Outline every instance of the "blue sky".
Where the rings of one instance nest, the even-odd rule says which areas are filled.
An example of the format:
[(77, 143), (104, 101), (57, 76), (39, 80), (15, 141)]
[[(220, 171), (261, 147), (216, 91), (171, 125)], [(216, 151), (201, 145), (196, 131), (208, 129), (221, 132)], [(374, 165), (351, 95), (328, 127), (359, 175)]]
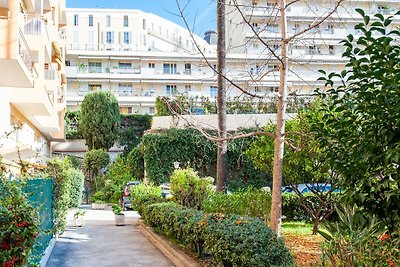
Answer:
[[(130, 9), (139, 9), (143, 11), (153, 13), (176, 23), (180, 25), (184, 26), (183, 20), (178, 15), (177, 17), (178, 11), (176, 0), (67, 0), (67, 7), (76, 8), (107, 8)], [(216, 26), (216, 0), (191, 0), (189, 4), (187, 0), (179, 0), (179, 2), (182, 7), (188, 4), (185, 13), (185, 14), (192, 28), (194, 22), (194, 32), (202, 37), (205, 31), (212, 29), (215, 30)]]

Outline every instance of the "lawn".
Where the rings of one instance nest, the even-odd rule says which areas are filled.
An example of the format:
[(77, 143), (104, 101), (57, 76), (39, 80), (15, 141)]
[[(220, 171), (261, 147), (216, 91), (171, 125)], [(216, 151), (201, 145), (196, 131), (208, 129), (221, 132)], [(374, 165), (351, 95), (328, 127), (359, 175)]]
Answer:
[(323, 238), (317, 234), (312, 236), (312, 224), (308, 223), (300, 222), (284, 222), (282, 229), (282, 235), (285, 241), (286, 246), (290, 249), (291, 253), (294, 255), (296, 266), (310, 266), (318, 261), (321, 255), (320, 246), (323, 242)]

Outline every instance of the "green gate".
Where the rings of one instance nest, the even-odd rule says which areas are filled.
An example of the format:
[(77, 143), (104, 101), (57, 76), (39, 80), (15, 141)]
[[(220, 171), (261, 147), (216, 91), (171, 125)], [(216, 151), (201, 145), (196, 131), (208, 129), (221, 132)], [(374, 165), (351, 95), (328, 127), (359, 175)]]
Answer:
[(52, 229), (53, 225), (52, 199), (53, 183), (53, 179), (45, 178), (39, 178), (35, 179), (28, 179), (26, 184), (22, 187), (23, 192), (27, 194), (28, 202), (31, 205), (37, 210), (40, 220), (40, 230), (34, 247), (32, 252), (36, 262), (40, 262), (42, 255), (47, 247), (53, 235)]

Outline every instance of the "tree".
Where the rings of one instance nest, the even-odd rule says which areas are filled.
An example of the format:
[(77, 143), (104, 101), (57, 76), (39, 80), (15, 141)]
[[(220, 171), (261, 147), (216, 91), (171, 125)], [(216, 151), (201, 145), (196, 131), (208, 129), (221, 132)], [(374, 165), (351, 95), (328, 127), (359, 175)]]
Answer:
[(94, 183), (95, 188), (96, 192), (98, 188), (98, 183), (97, 179), (99, 171), (103, 168), (107, 166), (110, 160), (109, 154), (105, 151), (101, 149), (94, 149), (87, 152), (84, 157), (84, 166), (88, 174), (87, 181), (87, 186), (90, 192), (92, 187), (92, 183)]
[(370, 18), (363, 10), (356, 10), (365, 20), (354, 27), (364, 33), (359, 39), (351, 35), (341, 42), (346, 49), (342, 56), (350, 61), (341, 73), (331, 73), (323, 77), (326, 92), (319, 92), (323, 102), (321, 110), (324, 114), (320, 122), (315, 125), (314, 130), (326, 151), (333, 169), (340, 174), (340, 186), (345, 192), (345, 198), (349, 204), (356, 204), (361, 211), (376, 216), (392, 230), (400, 221), (400, 167), (399, 163), (400, 155), (400, 47), (398, 41), (400, 37), (400, 31), (391, 26), (394, 16), (385, 17), (379, 13)]
[(113, 145), (115, 141), (118, 137), (118, 133), (120, 118), (118, 103), (114, 95), (110, 92), (95, 92), (86, 95), (81, 106), (80, 129), (87, 145), (89, 149), (100, 149), (109, 150)]
[[(283, 165), (282, 174), (283, 180), (286, 185), (290, 186), (299, 199), (302, 206), (314, 222), (313, 233), (317, 232), (320, 222), (328, 218), (335, 211), (335, 200), (332, 193), (337, 189), (338, 175), (331, 171), (330, 163), (326, 155), (326, 151), (319, 145), (319, 141), (313, 134), (310, 127), (321, 118), (321, 113), (318, 112), (318, 103), (314, 103), (312, 106), (300, 112), (296, 118), (286, 122), (286, 127), (289, 133), (294, 132), (299, 133), (284, 139), (290, 146), (284, 153), (285, 164)], [(269, 173), (273, 173), (274, 151), (274, 139), (264, 136), (260, 136), (250, 145), (245, 155), (250, 158), (256, 167)], [(297, 184), (305, 184), (309, 191), (317, 201), (309, 201), (308, 197), (298, 190)], [(265, 127), (265, 131), (273, 131), (277, 125), (271, 123)], [(323, 190), (329, 185), (329, 190)]]

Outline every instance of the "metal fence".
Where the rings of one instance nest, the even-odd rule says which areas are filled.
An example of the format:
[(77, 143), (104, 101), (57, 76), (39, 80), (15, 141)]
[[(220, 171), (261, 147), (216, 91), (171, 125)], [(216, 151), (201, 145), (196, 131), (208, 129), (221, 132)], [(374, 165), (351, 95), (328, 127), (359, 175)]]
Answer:
[(39, 178), (35, 179), (29, 179), (26, 184), (22, 187), (23, 192), (27, 194), (29, 204), (36, 208), (40, 219), (40, 230), (33, 251), (33, 256), (35, 261), (39, 262), (51, 239), (53, 235), (52, 229), (53, 225), (52, 199), (53, 185), (53, 180), (48, 178)]

